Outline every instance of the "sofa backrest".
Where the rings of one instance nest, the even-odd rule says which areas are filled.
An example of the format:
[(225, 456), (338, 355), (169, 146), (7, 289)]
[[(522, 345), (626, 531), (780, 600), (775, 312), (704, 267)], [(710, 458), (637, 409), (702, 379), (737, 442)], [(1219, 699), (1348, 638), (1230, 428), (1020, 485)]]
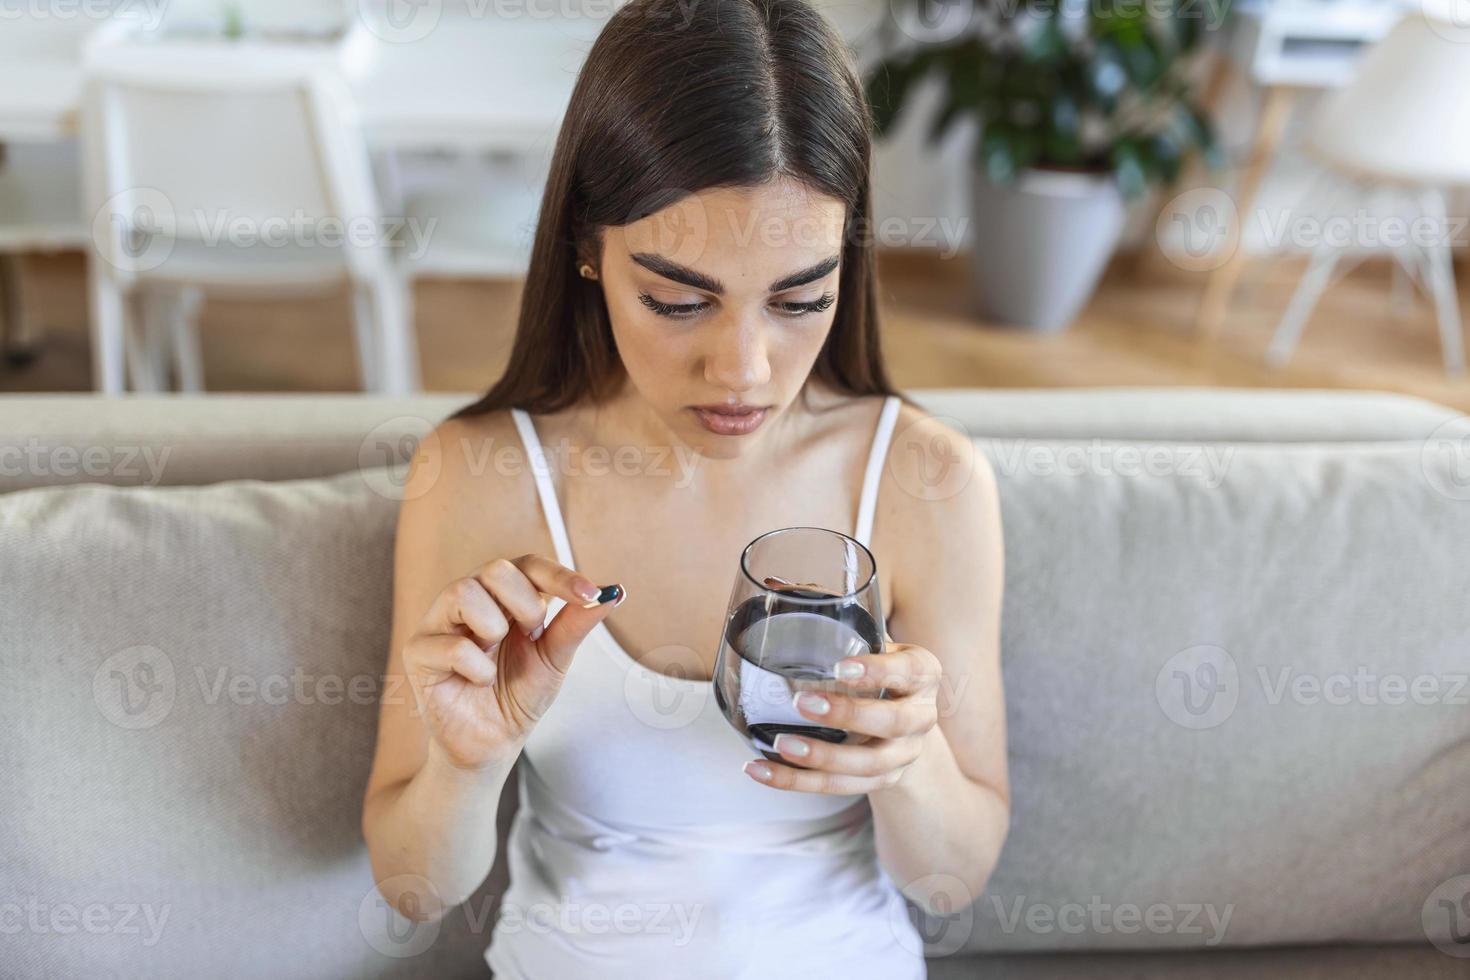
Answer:
[[(466, 392), (401, 399), (353, 395), (212, 395), (194, 398), (141, 395), (107, 399), (70, 395), (13, 395), (0, 400), (0, 491), (82, 483), (121, 485), (197, 485), (235, 479), (286, 480), (405, 464), (413, 443), (454, 410), (476, 399)], [(909, 393), (930, 411), (977, 438), (1215, 442), (1368, 442), (1424, 440), (1456, 413), (1439, 405), (1403, 395), (1366, 392), (1136, 388), (1069, 390), (919, 389)]]

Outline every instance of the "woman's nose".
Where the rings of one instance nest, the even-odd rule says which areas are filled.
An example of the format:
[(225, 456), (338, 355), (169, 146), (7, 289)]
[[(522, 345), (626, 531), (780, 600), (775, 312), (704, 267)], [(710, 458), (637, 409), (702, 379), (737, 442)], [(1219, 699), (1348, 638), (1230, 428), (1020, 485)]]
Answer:
[(761, 387), (770, 380), (771, 372), (764, 331), (758, 323), (742, 320), (735, 320), (726, 323), (713, 332), (714, 346), (706, 355), (705, 379), (713, 385), (736, 393)]

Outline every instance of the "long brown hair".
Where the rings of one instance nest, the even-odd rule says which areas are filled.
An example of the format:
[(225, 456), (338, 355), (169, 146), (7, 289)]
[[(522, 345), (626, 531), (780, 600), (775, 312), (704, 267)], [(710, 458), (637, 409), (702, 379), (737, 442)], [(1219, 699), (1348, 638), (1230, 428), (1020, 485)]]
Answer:
[(617, 11), (597, 38), (580, 73), (558, 137), (542, 202), (514, 342), (506, 372), (481, 399), (455, 413), (457, 417), (516, 407), (538, 415), (558, 411), (588, 397), (598, 402), (613, 391), (624, 375), (599, 285), (577, 274), (578, 263), (593, 260), (601, 228), (629, 224), (698, 191), (718, 187), (750, 187), (784, 176), (847, 203), (838, 303), (834, 323), (811, 372), (834, 389), (854, 395), (895, 394), (884, 369), (879, 339), (870, 196), (871, 115), (849, 50), (827, 21), (804, 0), (634, 0)]

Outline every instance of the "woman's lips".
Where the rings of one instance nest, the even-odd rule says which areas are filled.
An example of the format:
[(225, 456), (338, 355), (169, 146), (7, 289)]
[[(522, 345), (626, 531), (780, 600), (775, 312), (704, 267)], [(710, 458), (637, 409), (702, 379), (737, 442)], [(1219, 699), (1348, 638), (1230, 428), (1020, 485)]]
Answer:
[(725, 406), (694, 406), (692, 410), (703, 427), (713, 433), (723, 435), (743, 435), (754, 431), (761, 425), (766, 413), (766, 408), (741, 406), (737, 409)]

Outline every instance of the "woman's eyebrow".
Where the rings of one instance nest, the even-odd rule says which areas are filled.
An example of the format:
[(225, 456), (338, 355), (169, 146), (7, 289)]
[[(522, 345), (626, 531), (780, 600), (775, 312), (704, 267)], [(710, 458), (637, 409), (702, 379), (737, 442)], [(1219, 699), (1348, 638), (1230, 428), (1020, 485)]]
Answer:
[[(724, 287), (717, 279), (653, 253), (640, 253), (630, 255), (633, 262), (663, 277), (685, 285), (719, 295), (724, 294)], [(838, 265), (841, 256), (833, 255), (825, 260), (772, 283), (769, 288), (769, 292), (778, 292), (806, 284), (825, 277)]]

